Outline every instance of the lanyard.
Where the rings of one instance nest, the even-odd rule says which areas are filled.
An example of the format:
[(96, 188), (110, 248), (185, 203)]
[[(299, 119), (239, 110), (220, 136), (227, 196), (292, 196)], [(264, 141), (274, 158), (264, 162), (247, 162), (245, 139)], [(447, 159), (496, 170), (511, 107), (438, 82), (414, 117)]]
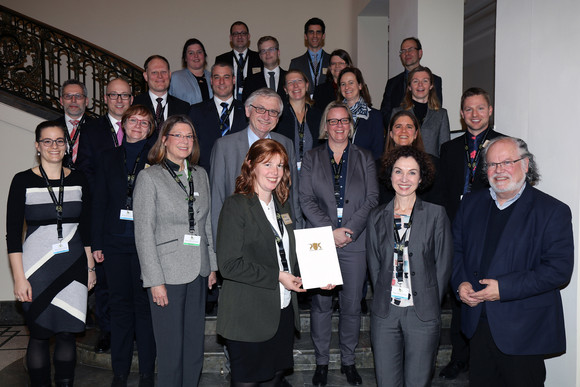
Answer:
[(194, 186), (193, 181), (192, 172), (188, 166), (186, 161), (184, 172), (188, 173), (188, 178), (189, 188), (190, 192), (188, 193), (186, 188), (181, 181), (179, 177), (167, 163), (167, 161), (164, 161), (165, 167), (176, 182), (181, 188), (188, 196), (186, 200), (188, 201), (189, 227), (189, 231), (193, 234), (195, 226), (194, 214), (193, 207), (193, 202), (195, 201), (194, 194)]
[(247, 54), (241, 62), (236, 54), (238, 53), (234, 52), (233, 55), (233, 56), (238, 68), (237, 72), (241, 72), (242, 76), (242, 78), (240, 81), (240, 82), (244, 80), (243, 74), (244, 70), (245, 64), (249, 56), (249, 50)]
[[(409, 244), (407, 235), (411, 227), (413, 219), (414, 209), (414, 205), (410, 216), (407, 224), (402, 223), (403, 219), (401, 217), (397, 225), (397, 219), (393, 217), (393, 227), (395, 244), (394, 247), (394, 251), (397, 255), (396, 276), (398, 282), (402, 282), (403, 278), (403, 265), (404, 261), (403, 252), (405, 247)], [(398, 230), (405, 226), (406, 226), (405, 232), (401, 238), (398, 231)]]
[[(126, 209), (128, 210), (132, 210), (132, 196), (135, 184), (137, 169), (139, 162), (145, 146), (143, 148), (138, 155), (136, 159), (131, 173), (127, 175), (127, 188)], [(124, 161), (125, 169), (127, 166), (126, 149), (124, 149)]]
[(289, 268), (284, 247), (282, 238), (284, 236), (284, 225), (279, 211), (276, 202), (274, 202), (277, 222), (281, 233), (282, 237), (281, 237), (271, 223), (269, 223), (274, 234), (276, 242), (277, 243), (282, 265), (285, 272), (289, 272)]
[(63, 239), (62, 218), (63, 210), (64, 188), (64, 170), (61, 166), (61, 172), (59, 192), (59, 196), (58, 201), (51, 185), (50, 184), (48, 177), (44, 169), (40, 163), (39, 168), (41, 174), (44, 179), (47, 186), (48, 191), (55, 206), (56, 211), (57, 215), (57, 231), (59, 242)]
[[(119, 147), (119, 144), (117, 134), (109, 117), (107, 115), (107, 122), (109, 123), (109, 127), (111, 131), (111, 133), (115, 147)], [(119, 131), (123, 129), (119, 127)]]
[(308, 110), (308, 104), (305, 104), (305, 110), (303, 119), (301, 123), (298, 123), (298, 120), (295, 112), (291, 104), (290, 105), (290, 109), (295, 119), (295, 120), (298, 124), (299, 146), (299, 161), (302, 161), (303, 157), (304, 149), (304, 143), (306, 118)]
[(481, 150), (482, 150), (486, 140), (489, 130), (486, 130), (485, 134), (484, 134), (478, 147), (474, 158), (472, 163), (471, 160), (467, 139), (468, 134), (465, 135), (464, 140), (464, 147), (466, 154), (466, 158), (468, 171), (469, 175), (468, 180), (468, 192), (471, 192), (471, 187), (475, 177), (475, 173), (477, 166)]
[(339, 163), (336, 163), (336, 162), (333, 156), (330, 157), (331, 165), (333, 169), (334, 185), (334, 193), (337, 207), (339, 207), (340, 199), (340, 179), (344, 158), (344, 154)]
[(80, 134), (80, 130), (82, 125), (84, 124), (86, 117), (84, 114), (83, 117), (79, 122), (75, 131), (74, 137), (71, 139), (70, 135), (68, 131), (69, 130), (65, 130), (65, 137), (67, 142), (72, 155), (72, 151), (73, 147), (77, 140)]
[(223, 137), (229, 128), (224, 131), (224, 127), (226, 122), (230, 123), (229, 122), (229, 117), (234, 106), (233, 101), (232, 102), (229, 107), (224, 113), (220, 115), (220, 122), (219, 131)]
[(320, 69), (322, 66), (323, 59), (323, 55), (321, 54), (320, 60), (315, 69), (315, 67), (312, 61), (310, 53), (308, 53), (307, 58), (309, 62), (310, 67), (314, 75), (314, 81), (313, 79), (314, 86), (318, 86), (318, 80)]

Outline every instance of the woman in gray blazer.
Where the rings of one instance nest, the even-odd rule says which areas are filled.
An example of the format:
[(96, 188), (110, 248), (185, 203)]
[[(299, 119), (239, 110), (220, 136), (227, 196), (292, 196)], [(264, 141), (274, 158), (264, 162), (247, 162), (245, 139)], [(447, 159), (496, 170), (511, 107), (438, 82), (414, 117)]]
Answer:
[(408, 73), (408, 85), (405, 97), (400, 107), (393, 109), (392, 116), (402, 110), (412, 111), (418, 120), (423, 139), (424, 146), (426, 152), (434, 156), (439, 157), (440, 148), (443, 143), (450, 140), (450, 128), (447, 110), (441, 107), (434, 85), (434, 75), (428, 67), (419, 66)]
[(375, 208), (369, 216), (367, 227), (367, 259), (374, 295), (371, 311), (371, 340), (374, 354), (377, 382), (378, 386), (430, 386), (440, 334), (440, 305), (451, 271), (453, 248), (449, 221), (443, 207), (423, 201), (417, 196), (416, 191), (429, 183), (434, 174), (429, 155), (411, 146), (399, 146), (383, 157), (383, 166), (389, 177), (388, 184), (395, 192), (395, 198), (388, 203)]
[(300, 329), (296, 292), (303, 292), (301, 279), (296, 276), (298, 269), (295, 249), (294, 224), (289, 198), (290, 174), (289, 158), (284, 147), (275, 140), (262, 139), (255, 142), (249, 150), (241, 167), (241, 174), (237, 177), (235, 193), (225, 200), (219, 217), (217, 237), (217, 254), (219, 267), (223, 280), (217, 322), (217, 333), (226, 339), (231, 369), (231, 386), (280, 386), (285, 370), (293, 366), (293, 339), (295, 330)]
[(206, 291), (215, 283), (215, 273), (217, 266), (213, 245), (211, 226), (209, 184), (207, 174), (203, 169), (195, 165), (199, 157), (199, 148), (194, 128), (190, 120), (185, 115), (175, 115), (166, 120), (160, 130), (158, 139), (149, 154), (149, 161), (154, 165), (142, 171), (137, 180), (134, 195), (134, 216), (136, 245), (142, 272), (143, 286), (148, 289), (158, 360), (158, 386), (197, 386), (203, 364)]

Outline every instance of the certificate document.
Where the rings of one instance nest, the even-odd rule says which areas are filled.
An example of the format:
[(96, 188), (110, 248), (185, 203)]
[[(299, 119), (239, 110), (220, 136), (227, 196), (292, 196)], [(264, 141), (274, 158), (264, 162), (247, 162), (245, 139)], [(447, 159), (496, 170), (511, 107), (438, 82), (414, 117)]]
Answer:
[(294, 231), (296, 242), (296, 251), (302, 280), (304, 289), (309, 289), (323, 287), (329, 284), (338, 285), (342, 285), (343, 282), (332, 230), (331, 226), (322, 227), (296, 230)]

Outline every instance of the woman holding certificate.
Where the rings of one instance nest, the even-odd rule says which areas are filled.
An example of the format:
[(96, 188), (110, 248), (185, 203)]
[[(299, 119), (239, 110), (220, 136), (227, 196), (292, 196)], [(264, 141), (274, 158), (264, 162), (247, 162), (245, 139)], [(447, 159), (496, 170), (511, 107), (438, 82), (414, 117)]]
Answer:
[[(343, 284), (339, 291), (340, 318), (339, 329), (339, 338), (341, 351), (342, 373), (346, 373), (347, 381), (352, 385), (362, 384), (362, 380), (355, 367), (355, 350), (358, 344), (362, 292), (366, 271), (365, 233), (367, 217), (370, 211), (378, 203), (378, 189), (374, 157), (370, 152), (350, 143), (349, 139), (353, 132), (353, 122), (351, 113), (347, 105), (340, 102), (332, 102), (325, 108), (320, 125), (320, 138), (328, 138), (327, 143), (305, 153), (301, 170), (299, 192), (301, 208), (307, 220), (308, 227), (332, 226), (343, 280)], [(316, 386), (327, 384), (331, 330), (332, 302), (332, 292), (327, 290), (318, 290), (313, 292), (311, 312), (311, 334), (315, 348), (316, 362), (316, 370), (311, 383)]]
[(280, 386), (285, 370), (293, 367), (293, 351), (294, 331), (300, 329), (296, 292), (303, 292), (301, 278), (296, 276), (298, 272), (291, 205), (289, 200), (290, 172), (286, 150), (280, 143), (270, 139), (262, 139), (255, 142), (248, 151), (236, 181), (235, 193), (225, 200), (219, 219), (217, 237), (217, 256), (219, 268), (223, 281), (217, 320), (217, 333), (225, 338), (231, 367), (231, 386), (237, 387), (260, 386)]
[(429, 154), (410, 146), (399, 146), (383, 157), (383, 167), (390, 178), (386, 184), (396, 192), (393, 200), (374, 209), (369, 216), (367, 228), (367, 255), (369, 271), (374, 291), (371, 319), (371, 334), (378, 386), (430, 385), (440, 334), (440, 306), (451, 271), (453, 248), (449, 221), (443, 207), (423, 201), (417, 195), (417, 190), (428, 184), (433, 177), (434, 171)]
[(215, 282), (216, 261), (213, 249), (210, 209), (209, 182), (206, 172), (195, 164), (199, 157), (199, 147), (194, 129), (190, 120), (185, 115), (173, 115), (163, 123), (156, 142), (149, 153), (149, 161), (154, 165), (141, 171), (136, 182), (133, 202), (136, 246), (141, 267), (143, 285), (148, 291), (158, 362), (158, 385), (175, 387), (182, 386), (197, 386), (201, 375), (204, 357), (205, 304), (207, 291)]

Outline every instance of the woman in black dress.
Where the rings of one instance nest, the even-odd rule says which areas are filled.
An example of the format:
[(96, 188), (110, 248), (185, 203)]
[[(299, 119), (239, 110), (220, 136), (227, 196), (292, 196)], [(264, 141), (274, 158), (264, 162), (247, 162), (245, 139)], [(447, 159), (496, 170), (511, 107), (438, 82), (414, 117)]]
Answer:
[[(95, 266), (90, 247), (89, 202), (87, 182), (82, 173), (63, 167), (62, 161), (66, 151), (65, 128), (56, 122), (44, 121), (35, 129), (36, 147), (39, 165), (15, 175), (10, 188), (7, 207), (7, 246), (14, 282), (14, 296), (22, 303), (30, 335), (26, 357), (26, 363), (32, 386), (51, 386), (50, 338), (55, 337), (54, 355), (55, 383), (57, 387), (73, 386), (76, 358), (76, 348), (75, 333), (84, 332), (87, 306), (87, 292), (96, 284)], [(26, 221), (26, 236), (23, 243), (21, 236)]]

